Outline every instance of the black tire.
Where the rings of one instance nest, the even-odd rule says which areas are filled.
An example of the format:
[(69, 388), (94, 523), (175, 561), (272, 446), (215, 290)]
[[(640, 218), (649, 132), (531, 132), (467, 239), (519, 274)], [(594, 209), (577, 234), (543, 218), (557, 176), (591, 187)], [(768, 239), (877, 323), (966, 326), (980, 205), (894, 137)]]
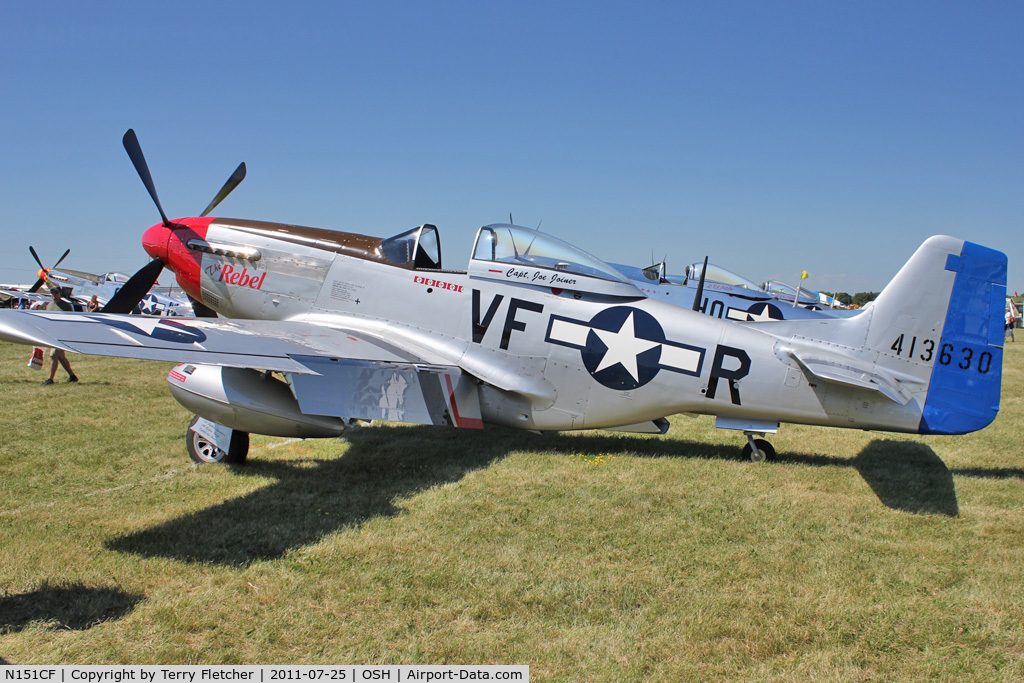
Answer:
[(196, 415), (190, 423), (186, 435), (186, 445), (191, 460), (198, 464), (243, 464), (246, 460), (249, 448), (249, 433), (237, 430), (233, 431), (230, 446), (228, 452), (218, 448), (191, 429), (200, 418)]
[[(776, 452), (773, 446), (765, 440), (761, 439), (755, 439), (754, 442), (759, 450), (765, 455), (764, 460), (769, 462), (776, 460)], [(749, 461), (754, 462), (753, 456), (753, 450), (749, 442), (743, 447), (742, 454), (742, 459)]]

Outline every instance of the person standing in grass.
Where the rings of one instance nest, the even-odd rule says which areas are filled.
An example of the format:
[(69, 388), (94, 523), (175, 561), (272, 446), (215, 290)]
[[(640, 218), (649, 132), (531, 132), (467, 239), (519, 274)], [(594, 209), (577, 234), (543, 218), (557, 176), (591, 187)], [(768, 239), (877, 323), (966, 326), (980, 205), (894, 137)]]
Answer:
[(1011, 309), (1007, 309), (1005, 316), (1004, 339), (1008, 332), (1011, 341), (1015, 341), (1014, 334), (1015, 318)]
[[(53, 384), (58, 365), (62, 366), (69, 375), (67, 383), (77, 383), (79, 380), (73, 371), (64, 350), (56, 348), (52, 348), (50, 354), (51, 360), (49, 378), (42, 383), (44, 386)], [(52, 288), (51, 293), (52, 301), (46, 306), (47, 310), (56, 311), (69, 311), (73, 310), (72, 306), (62, 298), (61, 291), (57, 288)]]

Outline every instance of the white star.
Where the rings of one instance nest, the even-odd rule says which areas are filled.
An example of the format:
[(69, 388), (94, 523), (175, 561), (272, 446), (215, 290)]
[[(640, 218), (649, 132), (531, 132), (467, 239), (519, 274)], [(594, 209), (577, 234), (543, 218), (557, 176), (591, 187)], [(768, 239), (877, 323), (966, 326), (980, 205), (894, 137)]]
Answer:
[(760, 313), (756, 314), (748, 314), (749, 318), (747, 319), (750, 321), (759, 322), (763, 322), (775, 320), (775, 319), (771, 317), (771, 312), (769, 306), (765, 305)]
[(139, 333), (152, 337), (156, 328), (160, 323), (162, 319), (145, 316), (133, 316), (130, 320), (124, 322), (140, 331)]
[(616, 333), (595, 328), (593, 330), (608, 349), (594, 373), (619, 363), (633, 377), (634, 381), (639, 382), (637, 359), (638, 355), (660, 344), (659, 343), (636, 337), (635, 323), (632, 311)]

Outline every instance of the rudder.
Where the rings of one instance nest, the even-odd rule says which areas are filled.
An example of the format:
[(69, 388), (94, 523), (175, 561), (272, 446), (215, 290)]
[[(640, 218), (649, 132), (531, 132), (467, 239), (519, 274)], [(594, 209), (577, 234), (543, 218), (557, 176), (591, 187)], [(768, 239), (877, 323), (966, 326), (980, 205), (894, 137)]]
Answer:
[(1004, 253), (970, 242), (964, 242), (961, 253), (947, 256), (945, 269), (956, 273), (940, 340), (935, 352), (935, 358), (919, 429), (922, 434), (962, 434), (982, 429), (993, 421), (999, 409), (1003, 352), (1003, 331), (1007, 270), (1007, 259)]

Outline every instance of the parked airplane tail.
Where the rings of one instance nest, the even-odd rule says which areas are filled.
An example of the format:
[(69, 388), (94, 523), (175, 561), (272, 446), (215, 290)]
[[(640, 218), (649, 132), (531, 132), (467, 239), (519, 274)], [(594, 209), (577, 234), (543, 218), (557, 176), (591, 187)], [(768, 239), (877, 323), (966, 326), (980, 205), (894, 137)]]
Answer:
[[(916, 400), (921, 414), (919, 425), (905, 425), (906, 430), (929, 434), (960, 434), (978, 430), (992, 422), (998, 412), (1000, 399), (1007, 261), (1004, 253), (953, 237), (939, 236), (928, 238), (872, 304), (857, 316), (835, 320), (768, 323), (771, 332), (790, 339), (785, 351), (817, 379), (875, 390), (902, 406)], [(808, 337), (827, 344), (807, 342)]]

